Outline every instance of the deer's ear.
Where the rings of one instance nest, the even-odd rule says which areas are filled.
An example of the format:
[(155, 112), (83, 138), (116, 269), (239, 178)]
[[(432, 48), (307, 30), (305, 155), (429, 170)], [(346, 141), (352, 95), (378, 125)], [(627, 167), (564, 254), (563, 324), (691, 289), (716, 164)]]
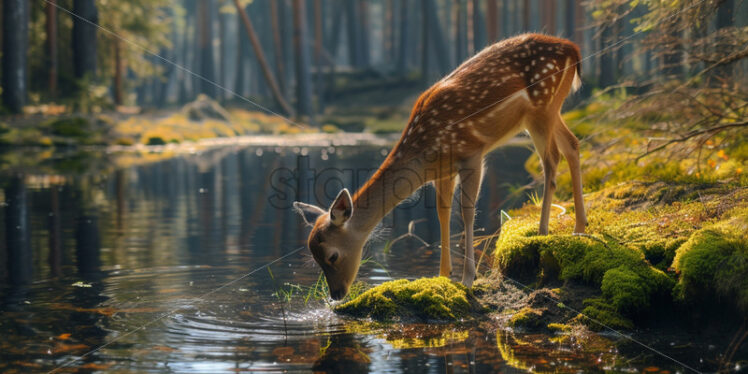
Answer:
[(313, 226), (319, 216), (327, 213), (322, 208), (312, 205), (300, 202), (294, 202), (293, 205), (294, 209), (300, 214), (305, 222), (309, 226)]
[(338, 195), (335, 200), (332, 204), (329, 210), (330, 218), (333, 225), (339, 226), (344, 224), (351, 217), (353, 209), (351, 195), (347, 189), (343, 189)]

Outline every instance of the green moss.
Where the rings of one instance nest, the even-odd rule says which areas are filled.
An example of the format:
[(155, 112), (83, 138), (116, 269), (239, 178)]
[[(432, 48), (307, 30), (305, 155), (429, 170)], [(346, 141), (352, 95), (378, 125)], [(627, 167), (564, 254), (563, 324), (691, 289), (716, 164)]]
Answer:
[[(662, 271), (652, 266), (646, 259), (639, 240), (632, 245), (623, 245), (616, 236), (631, 238), (631, 233), (625, 233), (626, 218), (615, 220), (611, 217), (611, 225), (602, 227), (597, 230), (603, 232), (592, 236), (557, 235), (537, 236), (536, 231), (537, 222), (535, 216), (519, 216), (505, 223), (496, 246), (495, 264), (502, 272), (511, 278), (519, 277), (529, 282), (547, 283), (556, 279), (580, 281), (600, 289), (601, 294), (609, 305), (617, 314), (633, 317), (647, 313), (654, 299), (669, 298), (674, 281)], [(553, 231), (572, 231), (569, 226), (556, 227)], [(655, 236), (649, 232), (639, 236), (643, 237)], [(662, 245), (663, 257), (666, 247)]]
[(329, 134), (337, 133), (341, 131), (338, 127), (332, 124), (326, 124), (321, 127), (321, 131), (325, 133), (331, 133)]
[(567, 324), (557, 323), (550, 323), (546, 326), (549, 330), (559, 332), (568, 332), (572, 331), (573, 327)]
[(540, 310), (528, 307), (524, 307), (513, 315), (510, 319), (508, 324), (513, 327), (533, 328), (537, 328), (543, 326), (543, 312)]
[(743, 313), (748, 314), (748, 238), (745, 234), (748, 229), (748, 210), (744, 209), (733, 217), (703, 228), (695, 233), (691, 238), (678, 249), (673, 265), (680, 275), (678, 284), (674, 291), (674, 295), (678, 300), (688, 303), (708, 302), (716, 298), (734, 305)]
[(115, 140), (114, 144), (119, 145), (126, 146), (130, 146), (135, 144), (133, 143), (135, 143), (133, 139), (128, 137), (120, 137)]
[(584, 324), (594, 331), (600, 331), (606, 328), (617, 329), (632, 329), (634, 326), (633, 322), (619, 313), (610, 305), (606, 299), (600, 298), (592, 298), (584, 301), (585, 307), (580, 314), (576, 317), (576, 321)]
[(77, 138), (81, 139), (89, 137), (91, 130), (87, 119), (80, 117), (72, 117), (68, 118), (62, 118), (50, 121), (47, 125), (53, 135), (65, 137)]
[(151, 136), (153, 137), (149, 137), (146, 142), (146, 145), (164, 145), (167, 143), (163, 138), (156, 136)]
[(386, 282), (364, 292), (356, 298), (334, 308), (336, 312), (359, 317), (369, 317), (379, 320), (390, 320), (404, 318), (415, 318), (425, 320), (456, 320), (467, 317), (472, 309), (470, 301), (472, 297), (463, 285), (455, 283), (444, 277), (437, 277), (433, 278), (423, 278), (412, 281), (403, 279)]

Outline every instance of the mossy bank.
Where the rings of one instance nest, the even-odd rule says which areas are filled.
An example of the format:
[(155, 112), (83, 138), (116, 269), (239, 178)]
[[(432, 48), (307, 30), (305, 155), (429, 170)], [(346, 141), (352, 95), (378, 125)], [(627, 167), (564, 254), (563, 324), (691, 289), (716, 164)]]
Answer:
[[(560, 293), (578, 293), (578, 287), (586, 287), (588, 291), (584, 298), (578, 298), (572, 308), (581, 312), (570, 316), (594, 329), (611, 328), (632, 328), (637, 325), (666, 318), (672, 320), (671, 312), (682, 310), (690, 313), (676, 313), (685, 324), (690, 320), (719, 315), (723, 318), (739, 320), (748, 315), (748, 239), (745, 234), (748, 227), (748, 189), (698, 185), (669, 185), (662, 182), (652, 183), (630, 182), (601, 190), (587, 196), (589, 223), (586, 235), (572, 235), (573, 219), (568, 215), (562, 215), (552, 221), (551, 235), (537, 236), (538, 208), (532, 204), (508, 214), (513, 218), (504, 224), (494, 252), (494, 265), (506, 279), (529, 288), (558, 287)], [(673, 201), (662, 197), (679, 189), (679, 200)], [(528, 318), (515, 317), (513, 321), (526, 326)], [(523, 310), (522, 316), (532, 316), (532, 310)]]

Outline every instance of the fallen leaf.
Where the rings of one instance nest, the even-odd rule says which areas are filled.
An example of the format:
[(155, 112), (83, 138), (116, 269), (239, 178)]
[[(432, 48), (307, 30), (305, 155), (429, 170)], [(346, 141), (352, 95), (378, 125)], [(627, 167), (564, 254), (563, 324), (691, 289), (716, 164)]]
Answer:
[(74, 351), (78, 351), (85, 350), (89, 348), (90, 347), (84, 344), (67, 344), (59, 343), (53, 348), (52, 353), (56, 354), (69, 352)]
[(173, 352), (178, 351), (177, 349), (166, 346), (155, 346), (150, 349), (163, 352)]
[(40, 364), (31, 362), (19, 361), (15, 361), (14, 360), (13, 365), (25, 367), (34, 368), (40, 368), (41, 366)]
[(87, 363), (78, 367), (82, 369), (99, 370), (105, 370), (112, 366), (112, 363), (101, 364), (93, 363)]

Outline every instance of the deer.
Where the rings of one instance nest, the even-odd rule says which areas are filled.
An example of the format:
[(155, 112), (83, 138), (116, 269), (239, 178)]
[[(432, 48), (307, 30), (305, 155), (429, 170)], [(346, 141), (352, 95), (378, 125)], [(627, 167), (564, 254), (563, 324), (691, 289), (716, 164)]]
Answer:
[(457, 182), (460, 186), (459, 200), (464, 228), (464, 259), (462, 283), (470, 289), (476, 275), (473, 241), (475, 206), (484, 172), (483, 162), (485, 155), (524, 130), (528, 133), (542, 164), (544, 187), (538, 234), (547, 236), (552, 197), (556, 189), (555, 177), (561, 154), (566, 159), (570, 170), (575, 213), (575, 233), (584, 233), (587, 221), (584, 206), (578, 140), (561, 117), (561, 107), (567, 96), (581, 86), (580, 47), (568, 40), (541, 34), (529, 33), (506, 39), (485, 48), (422, 93), (415, 103), (401, 136), (378, 169), (353, 196), (344, 187), (327, 209), (301, 202), (294, 202), (293, 206), (311, 228), (307, 243), (314, 259), (324, 271), (331, 299), (339, 300), (345, 297), (358, 272), (365, 243), (378, 224), (391, 210), (425, 184), (434, 184), (437, 214), (440, 226), (440, 276), (451, 277), (450, 232), (451, 207)]

